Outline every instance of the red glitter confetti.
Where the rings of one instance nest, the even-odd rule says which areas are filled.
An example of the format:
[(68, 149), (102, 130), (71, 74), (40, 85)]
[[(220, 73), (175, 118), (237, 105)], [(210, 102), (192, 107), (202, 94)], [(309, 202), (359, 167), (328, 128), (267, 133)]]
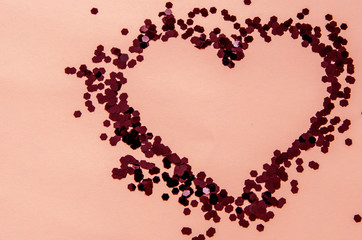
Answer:
[(169, 199), (169, 195), (165, 193), (162, 195), (162, 199), (165, 201), (167, 201)]
[(301, 158), (297, 158), (296, 161), (297, 166), (298, 165), (302, 165), (303, 164), (303, 160)]
[(258, 224), (257, 227), (256, 227), (259, 232), (263, 231), (264, 230), (264, 226), (262, 224)]
[(314, 161), (310, 161), (308, 165), (309, 167), (315, 170), (319, 169), (319, 164), (318, 163)]
[(345, 139), (345, 143), (347, 146), (351, 146), (352, 144), (352, 140), (350, 138), (346, 138), (348, 139)]
[(229, 217), (229, 218), (231, 221), (235, 221), (237, 218), (238, 217), (234, 214), (231, 214)]
[(251, 0), (244, 0), (244, 4), (246, 5), (250, 5), (251, 4)]
[(131, 191), (135, 191), (136, 187), (135, 185), (131, 183), (131, 184), (128, 185), (128, 189)]
[(302, 13), (298, 13), (297, 16), (298, 19), (304, 19), (304, 14)]
[(65, 69), (65, 73), (68, 74), (75, 74), (76, 72), (76, 68), (72, 67), (66, 67)]
[[(153, 185), (161, 181), (160, 175), (173, 194), (179, 196), (178, 202), (185, 207), (184, 214), (188, 215), (191, 211), (187, 206), (197, 207), (199, 202), (206, 220), (212, 220), (216, 223), (220, 221), (219, 211), (224, 211), (229, 214), (230, 221), (237, 221), (240, 226), (246, 228), (250, 225), (249, 221), (262, 220), (266, 222), (274, 217), (273, 211), (267, 211), (269, 207), (283, 207), (286, 202), (285, 198), (277, 198), (272, 195), (280, 189), (282, 182), (289, 181), (286, 169), (290, 167), (292, 159), (296, 159), (297, 171), (303, 172), (303, 159), (298, 157), (302, 152), (316, 147), (326, 154), (329, 150), (330, 142), (334, 141), (335, 126), (342, 120), (336, 116), (328, 122), (327, 117), (335, 107), (334, 101), (339, 98), (340, 106), (347, 107), (351, 90), (347, 86), (343, 89), (338, 77), (346, 70), (349, 75), (344, 79), (347, 83), (354, 84), (354, 68), (353, 61), (345, 47), (347, 40), (340, 35), (340, 29), (345, 30), (348, 26), (343, 23), (339, 29), (331, 14), (326, 14), (325, 19), (329, 22), (326, 27), (331, 45), (321, 43), (321, 28), (298, 22), (294, 24), (292, 18), (281, 23), (276, 16), (271, 16), (269, 22), (263, 23), (259, 17), (245, 19), (244, 26), (226, 8), (221, 11), (222, 18), (232, 24), (236, 33), (229, 38), (217, 27), (208, 34), (203, 26), (196, 24), (198, 17), (205, 17), (218, 12), (214, 6), (209, 11), (205, 8), (195, 8), (187, 14), (189, 19), (177, 19), (171, 9), (174, 5), (170, 2), (165, 4), (166, 10), (160, 12), (159, 16), (162, 20), (162, 32), (159, 32), (157, 27), (150, 19), (146, 19), (140, 29), (140, 35), (133, 40), (128, 54), (115, 47), (111, 49), (111, 56), (107, 56), (101, 44), (94, 52), (93, 63), (111, 63), (121, 70), (134, 68), (145, 59), (141, 54), (155, 41), (167, 42), (171, 38), (189, 39), (196, 49), (203, 49), (213, 46), (223, 65), (233, 69), (236, 61), (241, 61), (245, 56), (245, 52), (254, 41), (253, 32), (257, 30), (266, 43), (271, 41), (271, 35), (281, 36), (290, 31), (292, 39), (300, 39), (302, 46), (321, 56), (325, 75), (321, 79), (323, 83), (330, 84), (327, 88), (328, 96), (324, 98), (323, 107), (310, 118), (310, 128), (297, 137), (284, 152), (276, 150), (270, 162), (264, 164), (262, 173), (253, 170), (249, 173), (253, 179), (245, 179), (243, 191), (238, 197), (229, 196), (226, 190), (221, 188), (203, 172), (193, 173), (187, 158), (179, 156), (163, 143), (161, 137), (152, 135), (140, 121), (140, 113), (127, 103), (128, 94), (118, 92), (127, 81), (122, 72), (110, 72), (108, 77), (104, 68), (90, 70), (83, 63), (78, 70), (73, 67), (65, 68), (65, 74), (76, 74), (78, 78), (85, 78), (86, 87), (88, 92), (83, 95), (88, 111), (92, 112), (96, 109), (91, 100), (91, 94), (97, 92), (96, 97), (99, 104), (103, 104), (110, 117), (102, 123), (106, 127), (113, 126), (115, 135), (109, 138), (110, 145), (114, 146), (121, 141), (134, 149), (140, 149), (148, 159), (156, 155), (163, 157), (162, 163), (165, 169), (173, 169), (173, 173), (161, 172), (161, 169), (154, 164), (128, 155), (120, 159), (121, 167), (112, 169), (112, 178), (122, 179), (132, 174), (138, 190), (143, 192), (148, 196), (152, 194)], [(346, 118), (337, 129), (341, 134), (347, 131), (352, 122)], [(290, 181), (292, 193), (296, 194), (299, 190), (297, 180)], [(296, 17), (302, 19), (309, 14), (309, 9), (305, 8)], [(319, 168), (319, 163), (312, 161), (307, 165), (314, 170)], [(188, 235), (192, 233), (191, 228), (183, 228), (182, 233)], [(127, 186), (130, 191), (136, 190), (136, 185), (132, 183)], [(169, 195), (165, 192), (161, 198), (165, 201), (169, 200)], [(262, 232), (265, 226), (258, 224), (256, 229)], [(200, 234), (192, 239), (205, 239), (204, 235)], [(129, 29), (123, 28), (120, 33), (127, 35)], [(107, 140), (107, 134), (101, 134), (100, 139)], [(76, 111), (73, 116), (80, 117), (82, 112)], [(244, 0), (244, 4), (249, 5), (252, 1)], [(205, 235), (211, 234), (211, 227)], [(132, 54), (138, 54), (134, 60)], [(147, 174), (155, 176), (148, 178)]]
[(100, 139), (103, 141), (107, 140), (108, 137), (107, 134), (103, 133), (100, 135)]
[(211, 227), (206, 231), (206, 236), (211, 237), (209, 238), (213, 237), (216, 232), (215, 228)]
[(81, 111), (75, 111), (74, 114), (73, 114), (75, 118), (77, 118), (81, 117), (82, 114)]
[(191, 211), (189, 208), (185, 208), (183, 212), (185, 216), (186, 215), (190, 215)]
[(110, 121), (109, 120), (105, 120), (103, 123), (103, 124), (105, 127), (109, 127), (110, 125)]
[(354, 221), (357, 223), (361, 222), (361, 216), (359, 214), (355, 214), (357, 215), (354, 215)]
[(331, 14), (327, 14), (326, 16), (325, 14), (325, 18), (327, 21), (331, 21), (333, 18), (333, 16)]
[(96, 15), (98, 13), (98, 9), (97, 8), (93, 8), (90, 10), (92, 14)]
[(308, 15), (309, 13), (309, 9), (305, 8), (302, 10), (302, 12), (304, 15)]
[(122, 35), (127, 35), (129, 32), (127, 28), (123, 28), (121, 31)]
[(192, 200), (191, 203), (192, 208), (193, 207), (197, 207), (198, 205), (198, 201), (196, 200)]
[(296, 168), (297, 172), (302, 173), (304, 170), (303, 166), (297, 166)]
[(256, 177), (258, 174), (256, 170), (252, 170), (250, 173), (251, 178), (252, 177)]
[(181, 234), (187, 235), (191, 235), (192, 233), (192, 229), (188, 227), (183, 227), (181, 231), (183, 233)]
[(343, 23), (340, 25), (340, 27), (342, 30), (346, 30), (348, 28), (347, 24)]

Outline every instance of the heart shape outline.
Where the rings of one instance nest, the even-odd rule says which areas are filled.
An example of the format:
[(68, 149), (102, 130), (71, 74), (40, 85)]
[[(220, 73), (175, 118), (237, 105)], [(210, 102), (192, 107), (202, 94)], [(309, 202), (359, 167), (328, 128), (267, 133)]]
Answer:
[[(105, 91), (106, 95), (97, 94), (98, 104), (105, 104), (105, 109), (109, 114), (111, 120), (115, 121), (114, 127), (116, 136), (110, 138), (110, 144), (115, 146), (121, 139), (133, 149), (140, 148), (148, 159), (154, 155), (164, 156), (164, 167), (168, 168), (175, 164), (174, 175), (171, 177), (166, 174), (162, 174), (163, 179), (169, 187), (175, 187), (182, 183), (184, 187), (183, 194), (179, 199), (180, 204), (187, 206), (189, 197), (195, 193), (203, 204), (206, 219), (220, 220), (216, 211), (229, 207), (233, 202), (237, 206), (236, 211), (240, 226), (249, 227), (249, 222), (244, 219), (244, 213), (252, 221), (258, 218), (268, 222), (274, 215), (272, 211), (266, 212), (269, 206), (282, 207), (286, 202), (285, 198), (276, 199), (272, 195), (280, 186), (281, 181), (288, 181), (288, 176), (282, 164), (286, 167), (290, 166), (290, 161), (300, 155), (301, 151), (306, 151), (316, 146), (321, 147), (322, 152), (327, 153), (329, 144), (335, 137), (331, 133), (335, 130), (333, 126), (341, 122), (339, 117), (331, 118), (331, 126), (321, 127), (328, 122), (327, 117), (335, 107), (332, 101), (343, 97), (339, 105), (346, 106), (346, 102), (350, 95), (349, 87), (341, 94), (341, 86), (337, 77), (344, 72), (343, 66), (347, 64), (347, 74), (353, 74), (354, 70), (353, 61), (344, 47), (344, 39), (334, 32), (337, 24), (333, 21), (325, 28), (331, 32), (330, 40), (334, 39), (333, 44), (334, 48), (341, 51), (336, 51), (330, 46), (326, 46), (322, 49), (318, 49), (321, 45), (311, 45), (320, 33), (311, 34), (311, 25), (305, 24), (294, 25), (288, 20), (280, 25), (273, 15), (271, 19), (271, 28), (274, 35), (283, 35), (285, 31), (290, 30), (292, 38), (297, 39), (300, 35), (303, 39), (302, 47), (312, 46), (312, 51), (318, 53), (323, 58), (322, 67), (326, 69), (326, 76), (322, 76), (322, 81), (331, 83), (327, 90), (330, 95), (324, 99), (323, 108), (312, 117), (310, 129), (293, 142), (291, 147), (285, 152), (275, 151), (271, 164), (264, 164), (264, 172), (258, 176), (254, 171), (251, 175), (255, 180), (246, 179), (243, 193), (237, 198), (228, 195), (225, 189), (220, 190), (219, 186), (210, 178), (205, 179), (207, 175), (203, 172), (193, 175), (187, 158), (181, 158), (169, 148), (161, 143), (161, 138), (156, 136), (153, 143), (149, 143), (153, 135), (147, 132), (147, 128), (140, 123), (140, 114), (127, 104), (127, 94), (122, 93), (119, 97), (120, 102), (115, 101), (121, 86), (127, 82), (122, 73), (110, 73), (109, 87)], [(198, 37), (192, 36), (191, 42), (196, 48), (203, 49), (214, 43), (214, 47), (219, 49), (217, 56), (223, 59), (222, 63), (230, 68), (234, 67), (234, 62), (244, 58), (243, 50), (247, 49), (249, 44), (253, 39), (248, 36), (244, 36), (245, 42), (232, 43), (224, 34), (218, 34), (210, 31), (210, 40), (203, 34)], [(170, 38), (179, 36), (175, 29), (176, 20), (171, 11), (172, 6), (168, 2), (166, 11), (160, 13), (164, 24), (162, 28), (165, 34), (157, 35), (156, 27), (148, 18), (140, 29), (141, 34), (134, 41), (128, 52), (141, 54), (149, 45), (150, 40), (160, 40), (166, 41)], [(111, 175), (116, 179), (122, 179), (129, 175), (134, 175), (135, 181), (140, 183), (147, 196), (152, 194), (153, 181), (149, 179), (144, 179), (142, 170), (148, 170), (151, 175), (157, 175), (160, 169), (153, 163), (142, 160), (140, 161), (128, 155), (121, 158), (121, 169), (114, 168)], [(81, 78), (87, 77), (86, 84), (89, 92), (97, 92), (102, 85), (93, 86), (94, 80), (103, 80), (105, 72), (104, 68), (89, 71), (85, 65), (81, 65), (76, 75)], [(137, 55), (137, 61), (133, 59), (129, 60), (128, 54), (122, 54), (119, 48), (112, 48), (112, 54), (118, 56), (112, 61), (119, 69), (132, 68), (144, 59), (142, 55)], [(244, 28), (240, 31), (241, 35), (247, 35), (251, 33), (250, 27), (258, 26), (255, 28), (260, 30), (260, 17), (253, 20), (249, 19), (245, 20), (249, 28)], [(194, 31), (203, 33), (201, 25), (191, 31), (184, 23), (177, 21), (184, 33), (181, 38), (187, 39), (193, 35)], [(111, 61), (103, 52), (104, 48), (100, 44), (95, 52), (94, 63), (98, 63), (103, 60), (107, 63)], [(263, 183), (268, 191), (262, 194), (262, 201), (250, 190), (254, 188), (258, 193), (262, 189), (261, 185), (255, 183)], [(347, 118), (337, 130), (342, 133), (348, 129), (350, 122)], [(87, 95), (86, 105), (91, 113), (95, 108)], [(197, 14), (207, 15), (204, 9), (187, 14), (192, 18)], [(272, 39), (262, 31), (260, 35), (268, 42)], [(353, 84), (355, 79), (351, 76), (346, 76), (347, 83)], [(297, 180), (291, 180), (292, 188), (297, 191)], [(251, 203), (243, 209), (239, 207), (243, 205), (245, 199)], [(74, 68), (66, 68), (66, 73), (74, 74)], [(217, 209), (219, 199), (223, 199), (221, 209)], [(192, 183), (200, 188), (195, 191), (190, 187)], [(233, 18), (226, 12), (223, 19)], [(345, 59), (340, 69), (342, 59)], [(334, 57), (335, 63), (331, 63)], [(330, 53), (331, 57), (326, 57)], [(132, 128), (129, 132), (128, 128)]]

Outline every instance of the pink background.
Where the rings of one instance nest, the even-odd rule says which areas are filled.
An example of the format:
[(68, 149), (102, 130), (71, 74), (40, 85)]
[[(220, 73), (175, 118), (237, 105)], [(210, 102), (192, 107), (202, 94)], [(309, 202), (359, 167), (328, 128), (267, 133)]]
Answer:
[[(128, 181), (116, 181), (111, 178), (111, 169), (119, 166), (119, 158), (129, 153), (144, 160), (139, 151), (133, 151), (123, 144), (113, 147), (99, 139), (100, 132), (112, 132), (101, 125), (107, 114), (99, 107), (94, 114), (86, 113), (83, 99), (84, 85), (82, 80), (64, 74), (64, 67), (88, 63), (96, 46), (103, 43), (107, 50), (114, 45), (126, 49), (146, 17), (159, 23), (158, 12), (164, 9), (165, 1), (147, 1), (111, 0), (103, 1), (73, 0), (51, 1), (38, 0), (28, 1), (2, 0), (0, 10), (0, 115), (0, 239), (4, 240), (127, 239), (137, 240), (146, 239), (191, 239), (181, 235), (180, 229), (184, 226), (192, 227), (195, 235), (205, 232), (209, 226), (214, 226), (217, 232), (214, 239), (317, 239), (359, 239), (362, 233), (362, 225), (353, 222), (353, 214), (362, 213), (361, 154), (361, 114), (362, 90), (360, 81), (361, 53), (360, 15), (362, 8), (358, 0), (342, 1), (321, 0), (317, 2), (310, 0), (278, 1), (256, 0), (249, 6), (244, 6), (241, 0), (219, 1), (202, 1), (186, 0), (174, 4), (175, 17), (184, 17), (194, 7), (217, 7), (219, 12), (225, 8), (243, 22), (245, 18), (260, 16), (265, 23), (272, 14), (283, 20), (293, 17), (306, 6), (312, 12), (304, 21), (322, 27), (326, 24), (324, 15), (331, 12), (338, 23), (346, 22), (350, 28), (342, 34), (349, 40), (347, 47), (355, 62), (357, 83), (352, 86), (352, 97), (348, 108), (338, 107), (333, 113), (352, 120), (351, 130), (343, 134), (337, 134), (328, 154), (322, 154), (317, 148), (302, 154), (304, 162), (315, 161), (320, 162), (320, 169), (314, 172), (304, 163), (305, 172), (299, 175), (292, 166), (288, 174), (298, 180), (300, 189), (296, 196), (289, 192), (290, 184), (286, 182), (276, 196), (286, 197), (288, 203), (281, 209), (275, 209), (276, 217), (265, 225), (263, 233), (256, 232), (256, 220), (247, 230), (230, 222), (224, 214), (220, 224), (205, 221), (199, 208), (193, 210), (190, 216), (184, 216), (175, 196), (165, 203), (160, 197), (167, 187), (156, 185), (154, 195), (147, 197), (141, 192), (130, 193), (126, 188)], [(195, 171), (204, 171), (233, 195), (240, 194), (243, 183), (251, 169), (261, 170), (262, 164), (268, 161), (275, 149), (285, 150), (300, 133), (309, 127), (309, 119), (317, 110), (321, 109), (326, 87), (320, 80), (324, 70), (320, 67), (321, 57), (303, 48), (288, 36), (274, 37), (270, 44), (266, 44), (255, 34), (255, 40), (247, 51), (245, 60), (237, 63), (233, 71), (223, 66), (212, 48), (202, 51), (196, 49), (189, 43), (180, 39), (172, 39), (167, 43), (156, 42), (144, 53), (145, 61), (133, 70), (124, 72), (129, 81), (123, 89), (129, 93), (129, 103), (141, 112), (142, 123), (181, 156), (188, 157)], [(197, 18), (196, 23), (212, 28), (220, 25), (225, 33), (232, 33), (232, 25), (225, 23), (218, 14), (206, 19)], [(72, 114), (78, 108), (84, 113), (80, 119), (75, 119)], [(343, 143), (346, 137), (352, 138), (354, 144), (349, 148)], [(130, 34), (125, 37), (119, 33), (123, 27), (129, 28)], [(89, 14), (92, 7), (100, 9), (98, 15)]]

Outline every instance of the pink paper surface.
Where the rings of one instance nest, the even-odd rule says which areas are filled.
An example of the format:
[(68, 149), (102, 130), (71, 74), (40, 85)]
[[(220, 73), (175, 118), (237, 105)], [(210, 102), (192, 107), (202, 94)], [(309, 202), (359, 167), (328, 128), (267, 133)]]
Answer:
[[(99, 139), (100, 132), (112, 134), (112, 129), (105, 129), (102, 124), (107, 113), (99, 106), (94, 114), (87, 113), (82, 97), (85, 90), (82, 80), (64, 74), (64, 68), (90, 62), (95, 47), (101, 43), (107, 50), (113, 46), (127, 49), (146, 17), (159, 23), (158, 12), (164, 9), (165, 1), (96, 1), (78, 0), (46, 1), (42, 0), (24, 1), (1, 0), (0, 13), (0, 106), (1, 116), (0, 137), (0, 239), (9, 240), (124, 239), (135, 240), (192, 239), (180, 233), (183, 226), (193, 227), (193, 235), (204, 234), (210, 225), (216, 228), (214, 239), (294, 239), (360, 239), (362, 232), (361, 223), (355, 223), (352, 216), (362, 213), (361, 154), (362, 119), (361, 114), (362, 92), (361, 81), (361, 3), (356, 0), (346, 1), (308, 0), (280, 1), (254, 0), (251, 6), (246, 6), (240, 1), (200, 1), (186, 0), (174, 3), (173, 13), (185, 18), (191, 8), (216, 6), (220, 12), (224, 7), (241, 19), (258, 16), (265, 20), (274, 15), (286, 20), (307, 7), (311, 13), (304, 21), (325, 28), (324, 14), (330, 13), (338, 23), (346, 22), (349, 27), (343, 34), (349, 41), (347, 47), (354, 60), (356, 84), (352, 85), (352, 97), (347, 108), (338, 107), (333, 113), (352, 121), (351, 130), (343, 134), (338, 133), (327, 155), (315, 149), (303, 153), (305, 171), (301, 174), (290, 168), (289, 175), (299, 181), (299, 194), (291, 194), (289, 183), (285, 183), (276, 196), (287, 198), (287, 204), (281, 209), (276, 209), (274, 219), (264, 224), (265, 230), (260, 233), (254, 227), (261, 222), (255, 221), (247, 230), (229, 221), (225, 214), (219, 224), (205, 221), (200, 209), (194, 209), (189, 217), (182, 214), (183, 209), (174, 195), (168, 202), (162, 202), (161, 193), (170, 192), (165, 186), (156, 186), (153, 195), (149, 197), (140, 192), (131, 193), (127, 189), (127, 181), (112, 180), (111, 170), (119, 165), (119, 157), (130, 154), (144, 160), (140, 150), (133, 151), (122, 142), (114, 148)], [(274, 37), (269, 45), (256, 36), (244, 60), (237, 62), (234, 70), (223, 66), (214, 49), (199, 50), (183, 39), (172, 39), (167, 43), (157, 42), (144, 53), (145, 60), (134, 69), (124, 71), (128, 81), (124, 89), (129, 95), (129, 102), (141, 112), (141, 119), (151, 132), (162, 137), (163, 141), (180, 155), (188, 158), (196, 172), (205, 170), (218, 184), (225, 187), (233, 195), (239, 194), (252, 168), (260, 172), (264, 163), (269, 161), (275, 149), (285, 150), (310, 125), (309, 118), (322, 107), (326, 86), (320, 80), (324, 71), (320, 66), (320, 58), (288, 36)], [(218, 15), (197, 21), (210, 29), (219, 26), (227, 33), (232, 33), (232, 25), (224, 22)], [(306, 163), (313, 160), (319, 162), (320, 170), (310, 170)], [(78, 109), (83, 112), (82, 118), (74, 119), (73, 112)], [(128, 28), (130, 32), (126, 37), (121, 35), (121, 28)], [(344, 142), (347, 136), (354, 141), (349, 148)], [(93, 16), (89, 10), (96, 6), (100, 12)], [(152, 158), (156, 162), (162, 158)]]

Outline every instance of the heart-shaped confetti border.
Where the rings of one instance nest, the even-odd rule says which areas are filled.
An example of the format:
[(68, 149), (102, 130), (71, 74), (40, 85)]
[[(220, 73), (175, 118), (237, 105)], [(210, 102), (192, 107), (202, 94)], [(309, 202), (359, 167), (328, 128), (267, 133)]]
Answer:
[[(352, 85), (355, 81), (352, 75), (354, 71), (353, 60), (346, 49), (347, 40), (340, 35), (341, 31), (347, 29), (347, 24), (337, 25), (329, 13), (325, 17), (328, 23), (325, 27), (329, 33), (328, 38), (333, 45), (324, 44), (320, 40), (322, 30), (319, 26), (313, 27), (309, 24), (299, 22), (293, 25), (293, 18), (278, 23), (278, 17), (272, 16), (267, 24), (262, 24), (259, 17), (245, 19), (245, 27), (238, 22), (236, 16), (232, 15), (225, 8), (221, 12), (223, 19), (230, 22), (238, 33), (228, 37), (217, 27), (206, 36), (204, 27), (194, 24), (194, 18), (198, 15), (205, 17), (217, 13), (217, 8), (195, 8), (189, 12), (187, 20), (176, 19), (172, 12), (172, 3), (168, 2), (165, 10), (159, 13), (163, 23), (161, 34), (150, 19), (146, 19), (140, 29), (140, 34), (133, 41), (127, 53), (122, 53), (119, 48), (113, 47), (111, 51), (112, 57), (105, 54), (103, 45), (99, 45), (94, 53), (93, 63), (112, 63), (120, 69), (133, 68), (145, 58), (141, 55), (150, 45), (151, 41), (167, 41), (171, 38), (189, 39), (196, 48), (204, 49), (212, 45), (217, 51), (217, 56), (222, 59), (222, 64), (231, 68), (235, 67), (235, 62), (244, 59), (244, 53), (253, 41), (252, 33), (257, 30), (266, 43), (273, 39), (267, 34), (281, 36), (289, 31), (293, 39), (302, 39), (301, 45), (305, 48), (309, 48), (323, 59), (321, 65), (326, 71), (321, 81), (331, 84), (327, 89), (329, 96), (324, 98), (323, 108), (310, 118), (311, 126), (297, 138), (285, 152), (275, 150), (270, 162), (263, 165), (264, 171), (259, 175), (254, 169), (250, 173), (251, 179), (246, 179), (243, 191), (238, 197), (229, 196), (226, 190), (221, 188), (203, 172), (194, 174), (187, 158), (179, 156), (163, 143), (159, 136), (154, 137), (140, 121), (140, 113), (128, 105), (126, 93), (119, 92), (127, 81), (122, 72), (111, 72), (108, 79), (104, 79), (107, 71), (103, 68), (94, 68), (90, 71), (84, 63), (80, 66), (78, 71), (73, 67), (67, 67), (64, 71), (68, 74), (75, 74), (80, 78), (86, 78), (87, 91), (84, 95), (85, 104), (91, 113), (95, 110), (90, 94), (95, 94), (99, 104), (103, 104), (110, 117), (102, 123), (108, 128), (113, 122), (115, 135), (109, 138), (110, 144), (114, 146), (121, 140), (133, 149), (140, 149), (146, 157), (163, 156), (163, 169), (173, 169), (172, 175), (166, 170), (161, 173), (161, 169), (154, 163), (137, 159), (130, 155), (120, 158), (121, 166), (112, 170), (112, 178), (121, 179), (133, 174), (135, 183), (128, 184), (129, 190), (133, 191), (137, 188), (151, 196), (154, 185), (162, 179), (172, 191), (173, 195), (179, 195), (179, 203), (185, 206), (184, 214), (189, 215), (191, 211), (187, 206), (198, 207), (199, 201), (206, 220), (221, 221), (218, 212), (224, 210), (232, 221), (238, 220), (239, 226), (248, 227), (250, 221), (260, 219), (266, 222), (274, 217), (274, 213), (267, 208), (272, 207), (282, 207), (286, 202), (285, 198), (276, 199), (273, 195), (281, 186), (281, 182), (289, 181), (286, 169), (291, 166), (291, 161), (295, 159), (297, 172), (303, 172), (303, 160), (299, 157), (301, 153), (318, 146), (325, 154), (334, 138), (335, 126), (341, 122), (340, 117), (327, 118), (335, 107), (334, 102), (340, 98), (339, 105), (346, 108), (351, 90), (348, 86), (343, 88), (338, 78), (347, 70), (345, 81)], [(345, 118), (337, 129), (341, 134), (349, 129), (351, 121)], [(296, 17), (301, 20), (310, 13), (308, 9), (303, 9)], [(291, 180), (291, 192), (297, 193), (298, 189), (296, 180)], [(209, 238), (215, 234), (215, 228), (211, 228), (205, 233)], [(311, 160), (309, 167), (316, 170), (320, 165)], [(181, 232), (189, 236), (192, 231), (186, 226)], [(162, 196), (162, 200), (168, 200), (169, 196), (166, 192)], [(261, 232), (265, 227), (258, 223), (257, 228)], [(192, 239), (205, 239), (204, 234), (200, 235)], [(76, 111), (73, 116), (80, 117), (82, 112)], [(109, 137), (103, 133), (100, 138), (105, 140)], [(92, 14), (97, 14), (99, 10), (92, 8)], [(129, 30), (123, 29), (122, 34), (127, 35)], [(152, 179), (144, 175), (147, 170)], [(351, 145), (352, 141), (347, 139), (346, 144)], [(129, 59), (132, 54), (137, 56), (133, 59)], [(177, 24), (180, 30), (175, 30)], [(244, 3), (249, 5), (250, 1)], [(258, 195), (264, 189), (265, 191)]]

